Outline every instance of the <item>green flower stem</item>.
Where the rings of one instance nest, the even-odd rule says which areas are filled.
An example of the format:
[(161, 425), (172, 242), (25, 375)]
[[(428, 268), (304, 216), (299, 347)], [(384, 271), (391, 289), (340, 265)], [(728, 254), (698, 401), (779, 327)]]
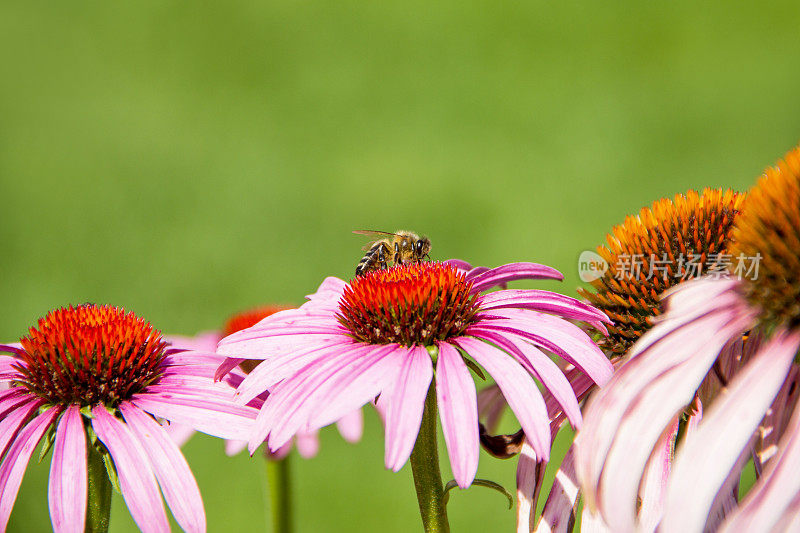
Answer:
[(419, 434), (410, 458), (413, 473), (414, 483), (423, 523), (426, 533), (448, 533), (450, 529), (446, 512), (446, 506), (439, 464), (437, 441), (437, 402), (435, 388), (435, 380), (433, 380), (428, 390)]
[(90, 442), (87, 447), (88, 451), (87, 471), (88, 483), (88, 496), (85, 529), (85, 533), (104, 533), (108, 532), (111, 504), (112, 486), (108, 476), (102, 456)]
[(266, 459), (266, 466), (268, 487), (267, 488), (269, 495), (273, 528), (273, 533), (290, 533), (292, 530), (292, 508), (290, 481), (290, 455), (288, 455), (281, 460)]

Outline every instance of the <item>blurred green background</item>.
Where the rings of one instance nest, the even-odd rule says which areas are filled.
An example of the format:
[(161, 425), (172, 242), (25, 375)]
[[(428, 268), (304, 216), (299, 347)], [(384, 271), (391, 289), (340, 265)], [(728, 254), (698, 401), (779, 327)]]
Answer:
[[(485, 266), (526, 259), (553, 265), (566, 273), (565, 283), (537, 285), (574, 295), (578, 254), (599, 244), (611, 226), (659, 197), (702, 186), (747, 188), (760, 172), (800, 140), (800, 3), (621, 2), (606, 5), (569, 2), (188, 2), (142, 0), (136, 3), (5, 1), (0, 4), (0, 193), (3, 201), (0, 223), (0, 339), (14, 340), (51, 307), (88, 301), (121, 305), (144, 316), (164, 332), (189, 334), (219, 327), (230, 313), (265, 302), (298, 303), (327, 275), (350, 278), (364, 242), (352, 229), (412, 229), (431, 236), (434, 258), (459, 257)], [(396, 475), (383, 469), (383, 436), (376, 415), (368, 413), (365, 439), (356, 446), (345, 444), (332, 429), (324, 430), (319, 457), (295, 463), (298, 531), (410, 531), (420, 525), (409, 466)], [(184, 448), (204, 495), (210, 531), (264, 531), (263, 460), (223, 456), (221, 442), (198, 435)], [(498, 494), (477, 488), (453, 495), (449, 511), (454, 531), (511, 530), (515, 519)], [(29, 468), (8, 529), (16, 531), (47, 531), (46, 463)], [(515, 460), (499, 461), (482, 454), (479, 474), (513, 489)], [(112, 512), (112, 532), (136, 529), (118, 496)]]

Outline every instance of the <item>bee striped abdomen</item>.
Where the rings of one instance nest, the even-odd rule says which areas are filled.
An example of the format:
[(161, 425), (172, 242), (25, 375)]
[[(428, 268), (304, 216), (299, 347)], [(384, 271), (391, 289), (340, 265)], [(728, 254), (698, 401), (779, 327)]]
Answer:
[(367, 272), (376, 268), (386, 268), (386, 242), (380, 241), (374, 244), (367, 252), (358, 264), (355, 273), (357, 277), (363, 275)]

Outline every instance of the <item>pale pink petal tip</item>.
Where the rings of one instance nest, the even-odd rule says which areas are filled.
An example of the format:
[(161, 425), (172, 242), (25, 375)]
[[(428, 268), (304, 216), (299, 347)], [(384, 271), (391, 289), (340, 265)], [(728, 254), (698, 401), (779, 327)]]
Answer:
[(358, 442), (362, 438), (364, 422), (362, 409), (358, 408), (338, 420), (336, 424), (340, 434), (347, 442), (354, 443)]

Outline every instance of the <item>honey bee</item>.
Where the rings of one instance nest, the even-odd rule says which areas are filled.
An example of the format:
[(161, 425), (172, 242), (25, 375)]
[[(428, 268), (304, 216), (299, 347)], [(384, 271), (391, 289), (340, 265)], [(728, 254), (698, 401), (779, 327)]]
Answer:
[(430, 258), (431, 243), (428, 238), (408, 231), (399, 230), (394, 233), (360, 230), (353, 233), (371, 236), (377, 239), (363, 247), (366, 253), (356, 267), (356, 276), (361, 276), (372, 270), (385, 269), (390, 261), (395, 265), (407, 263), (416, 263)]

